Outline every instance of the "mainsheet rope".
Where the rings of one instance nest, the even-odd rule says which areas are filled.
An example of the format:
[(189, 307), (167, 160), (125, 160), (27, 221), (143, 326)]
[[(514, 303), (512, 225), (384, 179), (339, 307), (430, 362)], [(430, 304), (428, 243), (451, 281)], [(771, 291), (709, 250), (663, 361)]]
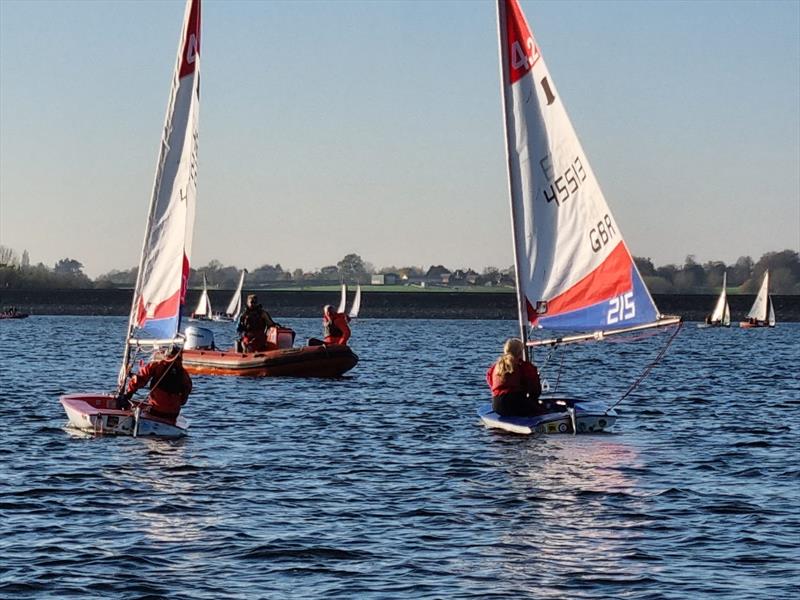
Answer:
[(621, 397), (604, 412), (604, 415), (607, 415), (609, 411), (613, 409), (634, 391), (644, 380), (655, 366), (662, 360), (668, 349), (683, 326), (683, 322), (682, 321), (677, 324), (675, 330), (657, 356), (644, 370), (641, 374)]

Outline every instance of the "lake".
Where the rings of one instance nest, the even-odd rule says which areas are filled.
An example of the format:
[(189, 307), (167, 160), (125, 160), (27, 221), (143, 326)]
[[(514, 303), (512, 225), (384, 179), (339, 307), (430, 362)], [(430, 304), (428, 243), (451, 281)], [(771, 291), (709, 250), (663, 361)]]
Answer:
[[(528, 437), (491, 432), (480, 425), (474, 411), (489, 398), (483, 375), (517, 325), (514, 321), (363, 319), (354, 323), (352, 345), (361, 360), (349, 376), (339, 380), (263, 379), (194, 376), (195, 390), (182, 413), (191, 423), (190, 436), (178, 441), (81, 437), (66, 429), (60, 393), (111, 390), (121, 358), (125, 317), (52, 317), (0, 322), (0, 534), (0, 597), (227, 598), (343, 597), (356, 598), (787, 598), (800, 592), (800, 471), (796, 430), (800, 411), (800, 324), (781, 324), (773, 330), (701, 330), (688, 323), (648, 379), (617, 408), (622, 415), (611, 434)], [(667, 340), (662, 333), (635, 342), (578, 344), (552, 356), (542, 373), (565, 394), (617, 401)], [(299, 340), (320, 335), (320, 319), (286, 319), (273, 316), (297, 330)], [(219, 345), (233, 341), (233, 325), (213, 323)]]

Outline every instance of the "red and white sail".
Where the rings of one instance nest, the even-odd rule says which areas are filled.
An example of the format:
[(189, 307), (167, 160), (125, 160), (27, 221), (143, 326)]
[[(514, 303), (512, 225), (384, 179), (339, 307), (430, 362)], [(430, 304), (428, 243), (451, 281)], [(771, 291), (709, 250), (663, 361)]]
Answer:
[(537, 42), (516, 0), (498, 0), (498, 26), (505, 119), (510, 193), (521, 320), (539, 327), (576, 330), (615, 330), (657, 321), (659, 313), (641, 277), (606, 201), (587, 157), (577, 137)]
[(131, 312), (129, 336), (171, 339), (176, 336), (187, 287), (196, 201), (200, 64), (201, 0), (187, 0), (184, 19), (166, 115), (146, 229), (143, 250)]

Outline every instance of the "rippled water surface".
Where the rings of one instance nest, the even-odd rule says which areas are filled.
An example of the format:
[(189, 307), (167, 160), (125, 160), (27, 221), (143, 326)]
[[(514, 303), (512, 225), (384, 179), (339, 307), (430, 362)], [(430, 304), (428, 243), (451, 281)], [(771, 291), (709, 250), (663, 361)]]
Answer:
[[(110, 390), (119, 365), (124, 318), (34, 317), (0, 325), (0, 597), (231, 598), (341, 597), (406, 598), (789, 598), (800, 593), (800, 472), (797, 435), (800, 413), (800, 324), (781, 324), (775, 330), (699, 330), (691, 323), (682, 330), (664, 361), (619, 409), (623, 415), (611, 435), (530, 437), (494, 433), (480, 426), (474, 412), (487, 397), (483, 374), (516, 324), (508, 321), (361, 320), (355, 323), (353, 345), (361, 360), (349, 377), (336, 381), (194, 377), (195, 390), (183, 413), (191, 422), (190, 436), (180, 441), (122, 438), (80, 438), (68, 431), (58, 396), (65, 392)], [(638, 342), (580, 345), (552, 357), (543, 372), (565, 392), (615, 401), (666, 341), (661, 334)], [(319, 335), (319, 320), (284, 319), (302, 338)], [(213, 324), (218, 341), (231, 341), (232, 325)]]

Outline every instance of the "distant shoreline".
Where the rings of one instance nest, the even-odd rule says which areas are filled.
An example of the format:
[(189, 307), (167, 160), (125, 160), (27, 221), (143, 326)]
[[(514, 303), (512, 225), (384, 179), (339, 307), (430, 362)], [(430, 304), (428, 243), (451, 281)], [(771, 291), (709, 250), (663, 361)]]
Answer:
[[(516, 296), (511, 293), (472, 291), (467, 292), (438, 290), (434, 293), (421, 290), (397, 292), (368, 290), (363, 293), (361, 318), (497, 319), (516, 319)], [(129, 314), (132, 293), (131, 289), (98, 289), (30, 290), (7, 289), (0, 291), (0, 309), (15, 306), (18, 310), (34, 315), (93, 315), (124, 316)], [(275, 318), (319, 317), (324, 304), (338, 304), (339, 291), (254, 290), (260, 301)], [(655, 294), (654, 299), (661, 313), (682, 315), (686, 321), (701, 321), (713, 308), (717, 295)], [(800, 322), (800, 295), (772, 295), (778, 322)], [(753, 302), (755, 295), (729, 295), (733, 323), (743, 319)], [(209, 294), (213, 306), (220, 310), (227, 305), (232, 292), (227, 290), (210, 290)], [(199, 290), (189, 290), (186, 307), (193, 307), (199, 298)], [(353, 300), (350, 292), (348, 302)]]

